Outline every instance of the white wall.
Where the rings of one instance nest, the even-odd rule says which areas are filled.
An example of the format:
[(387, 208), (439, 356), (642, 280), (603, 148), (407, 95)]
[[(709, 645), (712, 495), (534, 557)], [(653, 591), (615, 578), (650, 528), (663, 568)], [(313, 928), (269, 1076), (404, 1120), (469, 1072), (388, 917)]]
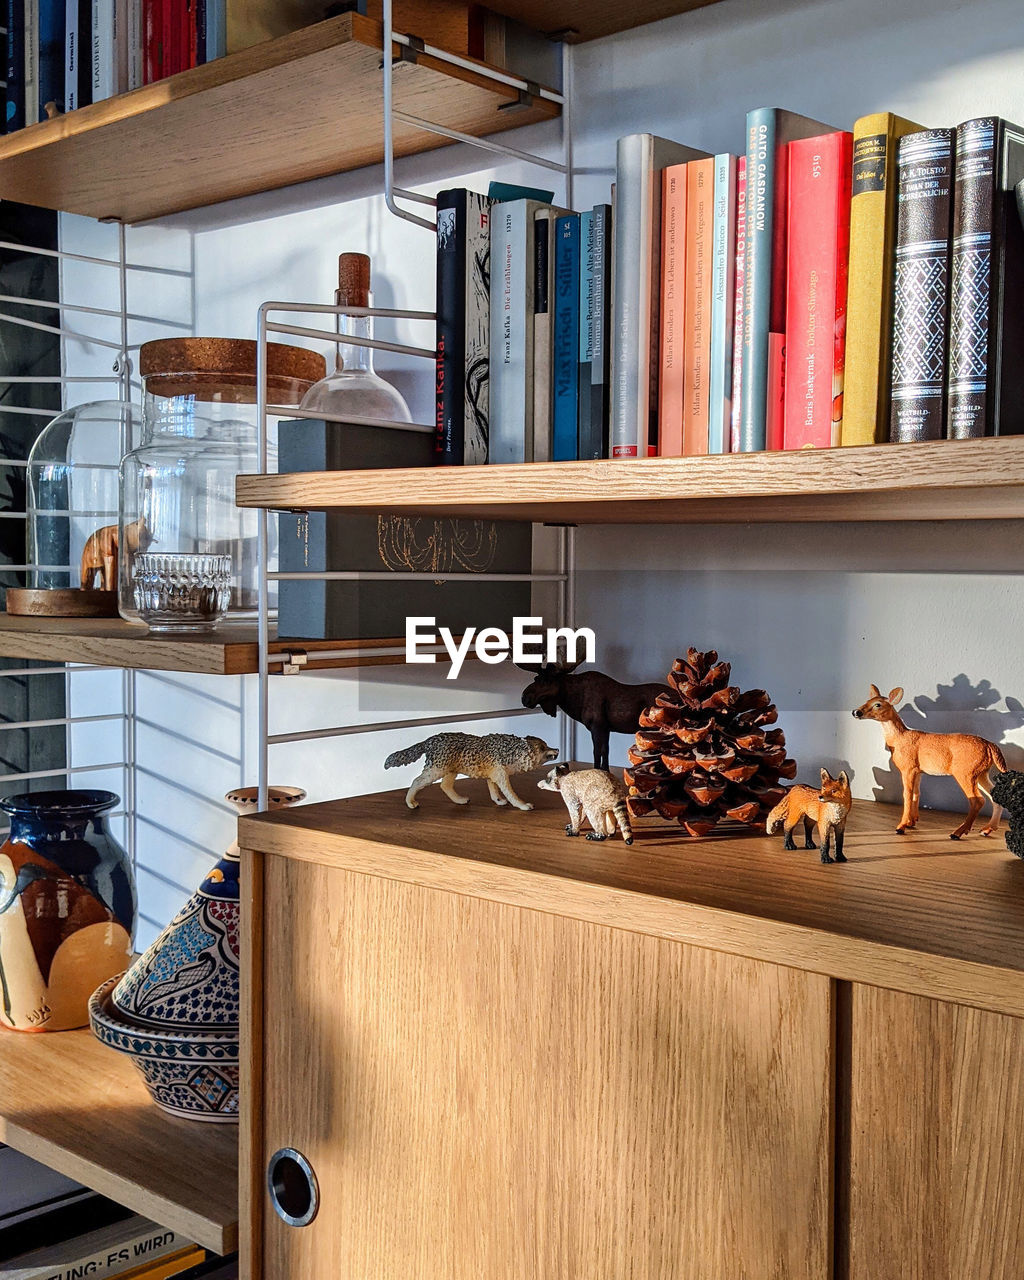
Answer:
[[(731, 526), (585, 529), (579, 532), (579, 621), (598, 630), (600, 664), (621, 677), (656, 679), (688, 645), (713, 646), (732, 661), (738, 682), (771, 690), (804, 777), (823, 763), (852, 766), (857, 795), (892, 794), (879, 730), (849, 716), (871, 682), (905, 686), (917, 722), (933, 728), (967, 727), (1024, 748), (1024, 668), (1019, 657), (1024, 591), (1019, 578), (1024, 528), (1005, 524)], [(890, 108), (933, 127), (992, 112), (1024, 119), (1024, 25), (1018, 0), (853, 0), (775, 0), (725, 3), (576, 49), (574, 66), (577, 205), (608, 198), (617, 135), (646, 128), (710, 150), (741, 149), (746, 108), (776, 103), (845, 127), (865, 112)], [(170, 219), (160, 227), (129, 229), (130, 252), (195, 263), (195, 299), (183, 299), (177, 278), (147, 282), (137, 310), (168, 314), (204, 332), (254, 336), (256, 306), (267, 298), (330, 300), (337, 253), (361, 249), (373, 257), (376, 304), (429, 310), (433, 297), (433, 251), (426, 233), (389, 217), (379, 197), (379, 168)], [(253, 681), (139, 677), (142, 828), (143, 908), (151, 923), (166, 918), (230, 834), (231, 816), (218, 798), (226, 788), (255, 778)], [(427, 667), (413, 674), (400, 669), (274, 681), (274, 730), (516, 704), (522, 681), (514, 671), (477, 668), (453, 689)], [(274, 781), (307, 785), (313, 799), (372, 790), (398, 781), (379, 762), (406, 735), (395, 733), (275, 748)], [(482, 190), (494, 173), (551, 187), (553, 175), (515, 165), (479, 170), (481, 154), (459, 146), (400, 163), (401, 182), (428, 191), (466, 181)], [(422, 422), (430, 419), (431, 371), (400, 358), (377, 363), (398, 384)], [(65, 217), (61, 226), (66, 249), (92, 243), (112, 230)], [(538, 126), (511, 139), (522, 148), (557, 150), (558, 127)], [(958, 798), (941, 779), (925, 788), (924, 802), (955, 804)], [(427, 343), (422, 327), (402, 324), (392, 328), (400, 341)], [(516, 732), (552, 732), (551, 721), (509, 721)]]

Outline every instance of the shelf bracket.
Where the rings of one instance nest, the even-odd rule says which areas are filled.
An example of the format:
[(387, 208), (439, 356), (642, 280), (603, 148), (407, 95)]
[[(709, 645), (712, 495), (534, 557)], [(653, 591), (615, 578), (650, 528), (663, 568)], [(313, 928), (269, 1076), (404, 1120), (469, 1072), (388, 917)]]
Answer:
[(541, 87), (538, 82), (528, 80), (525, 87), (517, 88), (517, 96), (515, 100), (501, 104), (497, 110), (504, 112), (510, 112), (532, 107), (541, 94)]
[(281, 669), (283, 676), (299, 674), (308, 663), (308, 653), (302, 649), (294, 649), (282, 654), (284, 661)]

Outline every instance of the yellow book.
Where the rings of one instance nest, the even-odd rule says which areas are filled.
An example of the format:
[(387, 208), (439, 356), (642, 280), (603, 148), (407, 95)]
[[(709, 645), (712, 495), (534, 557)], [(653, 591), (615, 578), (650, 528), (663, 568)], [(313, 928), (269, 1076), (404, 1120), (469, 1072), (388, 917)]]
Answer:
[(187, 1247), (158, 1259), (150, 1261), (119, 1275), (117, 1280), (167, 1280), (202, 1263), (206, 1258), (206, 1252), (201, 1246), (189, 1245)]
[(922, 131), (924, 127), (889, 113), (877, 113), (860, 118), (854, 126), (853, 165), (844, 396), (841, 444), (864, 445), (888, 438), (891, 367), (891, 333), (894, 278), (894, 252), (898, 195), (896, 142), (903, 135)]

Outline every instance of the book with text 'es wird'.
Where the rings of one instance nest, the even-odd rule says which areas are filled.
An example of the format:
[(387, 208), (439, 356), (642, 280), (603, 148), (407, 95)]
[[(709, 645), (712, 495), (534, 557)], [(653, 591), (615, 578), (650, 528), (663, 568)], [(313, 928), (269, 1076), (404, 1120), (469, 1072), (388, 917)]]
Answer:
[(178, 1233), (160, 1226), (138, 1215), (132, 1216), (56, 1243), (48, 1243), (27, 1253), (0, 1262), (0, 1279), (5, 1280), (78, 1280), (81, 1276), (94, 1280), (109, 1280), (143, 1274), (153, 1265), (178, 1254), (182, 1270), (199, 1260), (196, 1246)]
[(769, 353), (781, 353), (782, 343), (769, 343), (769, 335), (785, 334), (786, 289), (786, 258), (787, 144), (795, 139), (819, 136), (835, 130), (829, 125), (780, 108), (757, 108), (747, 114), (746, 185), (746, 212), (742, 399), (740, 445), (743, 452), (781, 446), (781, 439), (768, 439), (767, 418), (769, 386), (779, 387), (784, 376), (775, 354), (770, 368)]
[(897, 152), (899, 137), (923, 130), (922, 126), (885, 111), (860, 118), (853, 127), (853, 143), (848, 295), (846, 331), (846, 371), (841, 439), (842, 445), (865, 445), (887, 438), (890, 407), (891, 341), (895, 245), (898, 198)]
[(986, 117), (961, 123), (956, 130), (954, 201), (951, 266), (950, 330), (947, 381), (948, 437), (960, 439), (982, 436), (1024, 433), (1024, 229), (1016, 206), (1015, 185), (1024, 179), (1024, 129), (1000, 118)]
[(648, 134), (633, 134), (617, 141), (613, 254), (614, 268), (611, 337), (610, 453), (613, 458), (645, 457), (656, 450), (659, 400), (660, 340), (662, 173), (668, 167), (707, 157), (709, 153)]
[(788, 144), (788, 242), (785, 393), (783, 448), (792, 449), (829, 447), (839, 444), (842, 416), (853, 134), (840, 132)]

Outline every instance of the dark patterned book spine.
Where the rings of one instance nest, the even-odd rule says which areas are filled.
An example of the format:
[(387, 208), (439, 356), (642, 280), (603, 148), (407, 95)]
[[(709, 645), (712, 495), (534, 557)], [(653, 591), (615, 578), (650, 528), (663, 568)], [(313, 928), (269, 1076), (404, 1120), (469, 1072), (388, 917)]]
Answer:
[(945, 434), (944, 392), (949, 310), (949, 281), (953, 172), (953, 130), (941, 129), (907, 135), (898, 143), (899, 197), (894, 300), (892, 397), (890, 440), (904, 442), (943, 438)]
[(459, 188), (440, 192), (437, 199), (435, 418), (435, 450), (438, 462), (444, 465), (462, 465), (465, 460), (464, 420), (462, 390), (465, 356), (465, 271), (467, 192)]
[(990, 434), (990, 304), (992, 297), (992, 280), (997, 121), (992, 117), (970, 120), (957, 128), (951, 265), (949, 354), (947, 380), (947, 434), (952, 438), (963, 439)]

